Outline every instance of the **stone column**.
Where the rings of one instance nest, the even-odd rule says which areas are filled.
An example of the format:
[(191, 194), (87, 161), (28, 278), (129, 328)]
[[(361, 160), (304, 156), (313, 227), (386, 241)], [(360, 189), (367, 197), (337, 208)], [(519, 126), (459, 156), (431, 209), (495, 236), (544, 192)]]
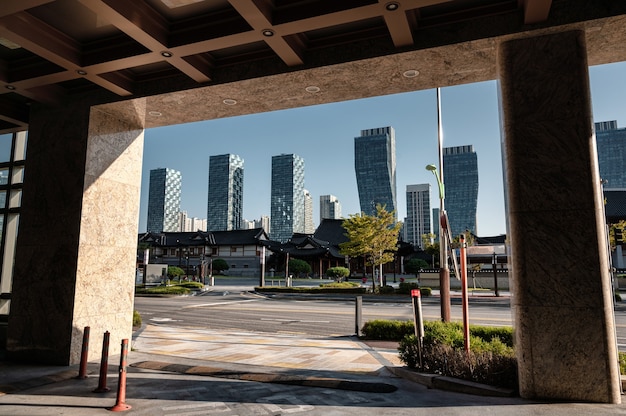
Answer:
[(610, 278), (603, 207), (592, 116), (584, 33), (579, 30), (549, 35), (508, 41), (499, 46), (498, 63), (501, 100), (504, 165), (512, 275), (512, 300), (521, 397), (542, 398), (613, 403), (620, 403), (620, 380), (614, 323), (612, 283)]
[(70, 103), (62, 108), (33, 108), (29, 134), (21, 217), (17, 246), (7, 341), (7, 352), (12, 358), (35, 362), (64, 365), (77, 364), (80, 360), (83, 328), (90, 326), (90, 359), (99, 357), (104, 331), (111, 332), (110, 354), (119, 353), (122, 338), (131, 338), (142, 156), (143, 150), (144, 100), (135, 100), (92, 108), (80, 102)]

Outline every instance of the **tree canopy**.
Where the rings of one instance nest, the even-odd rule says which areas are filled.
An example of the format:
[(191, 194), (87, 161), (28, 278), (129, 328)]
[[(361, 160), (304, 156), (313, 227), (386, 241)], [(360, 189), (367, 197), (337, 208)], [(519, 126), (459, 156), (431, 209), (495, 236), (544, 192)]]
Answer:
[(394, 261), (394, 252), (397, 251), (398, 236), (402, 223), (395, 220), (394, 211), (388, 212), (384, 206), (377, 205), (375, 217), (363, 213), (350, 215), (348, 219), (344, 220), (342, 224), (346, 231), (346, 235), (349, 240), (340, 245), (340, 251), (342, 255), (354, 257), (365, 256), (366, 265), (375, 267), (379, 266), (382, 270), (382, 265)]

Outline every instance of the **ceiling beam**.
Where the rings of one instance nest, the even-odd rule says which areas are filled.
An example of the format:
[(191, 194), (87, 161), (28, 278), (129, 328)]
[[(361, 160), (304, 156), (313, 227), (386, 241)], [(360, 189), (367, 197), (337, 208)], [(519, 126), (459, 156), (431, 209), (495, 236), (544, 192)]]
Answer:
[(256, 32), (262, 35), (262, 40), (289, 66), (294, 66), (303, 64), (302, 51), (297, 42), (289, 42), (283, 36), (292, 34), (297, 32), (282, 34), (273, 29), (270, 6), (265, 0), (229, 0), (230, 3), (236, 10)]
[(552, 0), (520, 0), (521, 5), (524, 11), (524, 24), (530, 24), (542, 22), (548, 19), (548, 17), (552, 2)]
[(197, 82), (201, 83), (210, 81), (210, 66), (199, 63), (197, 67), (193, 65), (181, 55), (175, 54), (166, 57), (160, 54), (170, 52), (168, 43), (169, 31), (169, 26), (167, 21), (153, 9), (144, 2), (134, 2), (126, 0), (78, 0), (83, 4), (107, 21), (111, 22), (121, 31), (151, 51), (159, 53), (162, 61), (166, 60), (171, 65)]
[(7, 16), (19, 12), (53, 2), (55, 0), (22, 0), (18, 2), (12, 1), (0, 1), (0, 17)]

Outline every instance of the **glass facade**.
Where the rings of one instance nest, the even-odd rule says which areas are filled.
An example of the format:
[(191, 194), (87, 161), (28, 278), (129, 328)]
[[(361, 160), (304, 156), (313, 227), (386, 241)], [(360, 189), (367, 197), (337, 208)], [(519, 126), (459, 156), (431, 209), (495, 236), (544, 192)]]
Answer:
[(271, 198), (271, 217), (270, 221), (271, 239), (277, 241), (286, 242), (292, 237), (293, 233), (305, 233), (305, 205), (304, 182), (304, 160), (299, 156), (292, 154), (283, 154), (272, 157)]
[(25, 166), (25, 160), (27, 141), (27, 131), (10, 134), (0, 135), (0, 320), (5, 322), (8, 317), (10, 306), (10, 295), (12, 287), (14, 258), (19, 222), (23, 181)]
[(179, 217), (181, 196), (182, 176), (180, 172), (169, 168), (158, 168), (150, 171), (147, 222), (147, 232), (175, 232), (179, 231)]
[(413, 244), (414, 246), (423, 248), (422, 235), (431, 233), (430, 185), (428, 184), (420, 184), (418, 185), (407, 185), (406, 190), (407, 216), (403, 227), (404, 233), (404, 241)]
[(237, 155), (231, 154), (217, 155), (211, 156), (209, 162), (209, 177), (207, 211), (207, 226), (209, 231), (228, 231), (241, 229), (242, 225), (243, 211), (243, 198), (244, 162), (242, 158)]
[(360, 137), (355, 137), (354, 143), (355, 147), (355, 168), (360, 206), (361, 211), (368, 215), (376, 215), (376, 205), (383, 205), (387, 211), (397, 212), (396, 191), (395, 133), (392, 126), (374, 129), (362, 130)]
[(454, 237), (468, 230), (475, 234), (477, 233), (477, 222), (478, 178), (478, 167), (477, 156), (471, 144), (464, 146), (443, 148), (443, 180), (445, 187), (445, 209), (447, 213), (451, 232)]
[(599, 170), (601, 179), (606, 182), (604, 186), (604, 190), (615, 189), (626, 189), (626, 128), (619, 129), (616, 121), (595, 123), (596, 136)]

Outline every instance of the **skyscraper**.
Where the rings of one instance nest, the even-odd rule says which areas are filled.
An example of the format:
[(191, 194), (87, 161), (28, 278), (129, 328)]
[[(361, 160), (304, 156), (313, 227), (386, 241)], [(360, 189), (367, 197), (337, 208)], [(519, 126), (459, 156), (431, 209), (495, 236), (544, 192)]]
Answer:
[(150, 171), (147, 222), (147, 232), (178, 232), (182, 181), (182, 176), (180, 172), (169, 168), (158, 168)]
[(305, 189), (304, 192), (304, 232), (307, 234), (313, 234), (315, 231), (315, 226), (313, 220), (313, 206), (312, 197), (309, 191)]
[(477, 221), (476, 217), (477, 211), (478, 187), (478, 169), (477, 156), (471, 144), (464, 146), (443, 148), (443, 170), (445, 189), (445, 208), (448, 215), (450, 229), (453, 237), (468, 230), (475, 234), (477, 233)]
[(283, 242), (288, 241), (295, 232), (304, 233), (305, 227), (304, 207), (305, 203), (304, 188), (304, 161), (301, 157), (294, 154), (283, 154), (272, 157), (271, 202), (271, 214), (270, 227), (272, 240)]
[(626, 190), (626, 128), (619, 129), (616, 121), (608, 121), (604, 122), (595, 123), (595, 129), (600, 177), (605, 183), (604, 190), (615, 189)]
[(383, 205), (388, 212), (395, 211), (397, 207), (396, 198), (396, 173), (395, 150), (395, 133), (393, 127), (384, 127), (361, 131), (361, 137), (355, 137), (355, 170), (361, 211), (368, 215), (375, 215), (377, 204)]
[(209, 178), (207, 212), (207, 226), (209, 231), (224, 231), (237, 230), (241, 228), (243, 209), (243, 179), (244, 175), (243, 166), (244, 160), (237, 155), (229, 154), (211, 156), (209, 162)]
[(339, 201), (336, 196), (332, 195), (321, 195), (320, 198), (320, 224), (323, 219), (340, 219), (342, 214), (341, 213), (341, 205)]
[(430, 186), (429, 184), (420, 184), (416, 185), (406, 185), (406, 202), (407, 206), (406, 210), (407, 214), (404, 224), (404, 240), (414, 246), (423, 248), (422, 235), (431, 233)]

